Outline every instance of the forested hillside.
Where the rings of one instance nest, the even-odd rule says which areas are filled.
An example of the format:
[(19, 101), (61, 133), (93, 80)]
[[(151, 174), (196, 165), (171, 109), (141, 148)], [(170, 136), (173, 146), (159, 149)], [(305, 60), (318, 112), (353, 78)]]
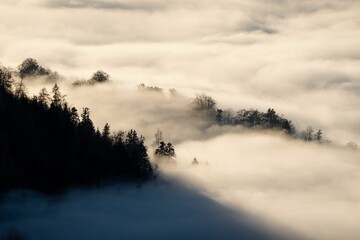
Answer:
[(13, 83), (13, 73), (10, 69), (1, 67), (0, 74), (0, 191), (16, 188), (30, 188), (45, 191), (55, 191), (73, 185), (92, 184), (102, 180), (121, 177), (141, 179), (149, 179), (153, 174), (153, 169), (150, 163), (144, 143), (144, 137), (138, 135), (134, 129), (127, 132), (119, 131), (110, 135), (110, 127), (107, 123), (101, 132), (95, 128), (90, 116), (89, 108), (84, 108), (79, 116), (76, 108), (70, 107), (61, 93), (59, 87), (55, 84), (50, 94), (43, 88), (38, 96), (28, 97), (22, 87)]

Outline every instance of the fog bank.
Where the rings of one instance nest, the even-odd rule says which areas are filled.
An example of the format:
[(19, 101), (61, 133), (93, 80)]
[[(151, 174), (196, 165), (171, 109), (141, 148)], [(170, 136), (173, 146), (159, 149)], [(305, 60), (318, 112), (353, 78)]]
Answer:
[[(289, 140), (276, 136), (260, 134), (250, 134), (223, 136), (203, 142), (195, 141), (182, 144), (177, 147), (178, 159), (178, 168), (170, 168), (165, 170), (177, 176), (184, 181), (196, 185), (205, 194), (215, 200), (236, 210), (246, 209), (271, 223), (276, 223), (312, 239), (357, 239), (360, 234), (359, 230), (360, 210), (359, 206), (360, 196), (357, 186), (360, 179), (360, 156), (358, 152), (352, 152)], [(192, 166), (191, 161), (195, 156), (200, 163), (198, 166)]]
[[(0, 65), (15, 67), (28, 57), (36, 58), (41, 64), (59, 72), (63, 78), (58, 84), (69, 102), (78, 108), (89, 107), (95, 124), (101, 129), (107, 121), (113, 130), (135, 129), (146, 137), (146, 143), (150, 146), (157, 128), (163, 131), (165, 141), (173, 143), (177, 154), (177, 168), (163, 168), (163, 174), (185, 185), (191, 185), (193, 190), (207, 196), (194, 204), (201, 206), (202, 201), (215, 201), (236, 214), (246, 212), (267, 223), (312, 239), (357, 239), (360, 234), (359, 183), (359, 152), (346, 151), (340, 148), (323, 146), (296, 141), (274, 132), (252, 132), (241, 127), (214, 126), (195, 117), (191, 111), (190, 103), (195, 94), (204, 92), (216, 99), (218, 108), (227, 109), (257, 108), (262, 111), (272, 108), (292, 121), (299, 132), (311, 124), (315, 130), (322, 129), (325, 138), (330, 139), (335, 145), (342, 146), (351, 140), (360, 144), (360, 2), (356, 0), (305, 0), (301, 1), (281, 0), (217, 0), (213, 1), (125, 0), (93, 0), (89, 1), (53, 0), (9, 1), (0, 2)], [(70, 85), (76, 80), (89, 78), (99, 68), (112, 76), (108, 84), (75, 88)], [(29, 95), (37, 93), (44, 85), (50, 90), (53, 83), (27, 79), (26, 84)], [(140, 83), (164, 88), (164, 95), (141, 93), (136, 88)], [(201, 225), (197, 234), (221, 223), (214, 216), (214, 222), (209, 225)], [(183, 96), (175, 99), (170, 97), (166, 91), (173, 87)], [(159, 192), (153, 189), (155, 195), (139, 194), (151, 202)], [(153, 220), (145, 214), (141, 216), (150, 227)], [(159, 205), (149, 205), (149, 214), (157, 211)], [(195, 156), (201, 164), (196, 167), (190, 166)], [(198, 215), (205, 216), (213, 207), (206, 208)], [(90, 217), (86, 214), (79, 217), (60, 218), (64, 220)], [(26, 223), (21, 221), (20, 226), (31, 226), (33, 219)], [(191, 219), (191, 215), (181, 220), (179, 225)], [(100, 214), (99, 219), (113, 217)], [(137, 219), (137, 211), (129, 213)], [(103, 205), (109, 203), (104, 196)], [(88, 219), (90, 226), (97, 225)], [(188, 214), (192, 209), (178, 214)], [(22, 207), (15, 205), (15, 212)], [(186, 201), (193, 202), (189, 196)], [(96, 196), (91, 201), (96, 202)]]

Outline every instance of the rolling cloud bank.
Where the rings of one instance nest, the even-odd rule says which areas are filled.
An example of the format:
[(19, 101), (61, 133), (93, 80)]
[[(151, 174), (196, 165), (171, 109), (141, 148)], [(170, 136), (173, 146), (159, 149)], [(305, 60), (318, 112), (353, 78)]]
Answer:
[[(332, 0), (309, 1), (271, 0), (173, 1), (155, 0), (71, 1), (49, 0), (13, 1), (5, 0), (0, 3), (0, 65), (14, 67), (28, 57), (35, 58), (42, 65), (60, 73), (59, 87), (68, 101), (78, 108), (89, 107), (94, 124), (101, 129), (108, 122), (113, 130), (134, 128), (145, 136), (150, 155), (156, 129), (163, 131), (165, 141), (173, 143), (177, 154), (176, 167), (160, 166), (161, 177), (172, 183), (155, 187), (147, 185), (139, 189), (122, 191), (106, 190), (99, 195), (104, 206), (113, 200), (127, 202), (139, 194), (153, 211), (162, 211), (150, 192), (158, 193), (171, 201), (183, 196), (184, 202), (207, 203), (194, 215), (210, 211), (214, 215), (230, 216), (248, 214), (259, 220), (268, 227), (284, 234), (290, 232), (308, 239), (358, 239), (360, 234), (360, 191), (358, 187), (360, 180), (360, 151), (350, 151), (340, 147), (351, 141), (360, 144), (360, 16), (360, 2), (355, 0), (336, 1)], [(205, 93), (216, 99), (217, 108), (238, 110), (254, 108), (263, 111), (272, 108), (292, 121), (299, 133), (308, 126), (322, 130), (325, 138), (333, 142), (329, 145), (302, 142), (277, 131), (253, 131), (242, 127), (211, 124), (195, 116), (191, 110), (191, 102), (195, 95)], [(40, 236), (34, 227), (40, 220), (29, 225), (22, 216), (30, 213), (18, 203), (10, 203), (12, 195), (0, 211), (16, 217), (0, 219), (8, 227), (16, 227), (35, 236)], [(75, 191), (59, 205), (48, 208), (54, 211), (40, 216), (60, 220), (72, 216), (61, 214), (59, 209), (73, 209), (77, 201), (86, 201), (83, 193)], [(98, 68), (103, 70), (112, 77), (108, 83), (75, 87), (71, 83), (89, 78)], [(25, 79), (28, 95), (37, 94), (43, 86), (50, 90), (54, 83), (43, 79)], [(163, 88), (163, 94), (147, 93), (137, 90), (140, 83)], [(108, 208), (95, 208), (96, 216), (122, 221), (119, 216), (100, 215)], [(219, 224), (214, 220), (201, 226), (198, 232), (188, 232), (198, 236), (209, 226)], [(81, 219), (89, 209), (83, 206), (71, 219)], [(193, 208), (186, 205), (173, 215), (178, 216)], [(239, 235), (235, 227), (229, 230), (229, 239)], [(171, 97), (167, 90), (175, 88), (179, 96)], [(173, 188), (181, 188), (179, 196), (171, 194)], [(195, 156), (200, 164), (194, 167), (190, 164)], [(215, 203), (235, 213), (216, 209)], [(96, 202), (96, 193), (89, 193), (91, 202)], [(39, 207), (39, 199), (26, 203)], [(145, 216), (142, 224), (153, 221)], [(185, 186), (189, 186), (196, 196), (189, 193)], [(125, 191), (129, 197), (118, 197)], [(166, 209), (172, 209), (171, 204), (165, 203)], [(203, 220), (199, 219), (191, 223), (195, 225)], [(137, 239), (130, 232), (128, 238)], [(124, 210), (112, 204), (119, 212)], [(71, 233), (64, 233), (63, 237), (69, 237)], [(156, 232), (150, 236), (159, 237)], [(129, 215), (137, 213), (129, 210)], [(163, 215), (158, 221), (168, 217)]]

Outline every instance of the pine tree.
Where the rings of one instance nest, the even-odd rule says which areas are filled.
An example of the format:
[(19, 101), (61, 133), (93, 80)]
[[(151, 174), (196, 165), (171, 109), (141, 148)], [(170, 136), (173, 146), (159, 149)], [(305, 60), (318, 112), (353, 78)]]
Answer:
[(61, 108), (63, 104), (64, 100), (64, 98), (62, 94), (61, 96), (60, 89), (57, 84), (55, 84), (52, 90), (52, 95), (53, 93), (52, 98), (51, 107), (57, 108)]
[(101, 135), (104, 139), (109, 140), (110, 138), (110, 127), (108, 123), (106, 123), (104, 127)]
[(45, 107), (48, 107), (51, 101), (50, 95), (49, 94), (46, 89), (47, 88), (42, 88), (39, 94), (37, 99), (40, 104)]
[(83, 113), (82, 111), (80, 125), (84, 131), (88, 134), (94, 134), (95, 132), (95, 128), (93, 123), (90, 117), (90, 112), (89, 108), (85, 107), (84, 109), (83, 107)]

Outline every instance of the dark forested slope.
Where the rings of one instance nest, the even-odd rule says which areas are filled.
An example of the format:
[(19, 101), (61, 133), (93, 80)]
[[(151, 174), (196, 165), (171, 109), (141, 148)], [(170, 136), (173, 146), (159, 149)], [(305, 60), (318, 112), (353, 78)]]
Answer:
[(37, 97), (28, 98), (21, 87), (13, 85), (11, 70), (1, 67), (0, 72), (0, 191), (16, 188), (31, 188), (46, 191), (51, 191), (74, 185), (95, 183), (100, 180), (118, 177), (128, 177), (140, 179), (147, 179), (153, 175), (153, 170), (149, 161), (143, 137), (138, 135), (135, 130), (124, 132), (120, 131), (110, 135), (110, 127), (106, 124), (102, 132), (95, 130), (88, 108), (83, 108), (80, 118), (75, 107), (70, 107), (61, 94), (56, 84), (49, 95), (44, 88)]

